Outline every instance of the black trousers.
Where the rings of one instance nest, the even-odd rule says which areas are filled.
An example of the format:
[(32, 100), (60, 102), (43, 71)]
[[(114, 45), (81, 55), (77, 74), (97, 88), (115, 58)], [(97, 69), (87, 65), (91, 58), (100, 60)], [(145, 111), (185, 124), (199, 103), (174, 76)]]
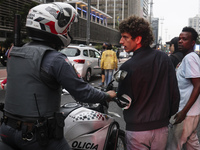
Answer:
[(37, 141), (35, 135), (33, 135), (33, 139), (31, 141), (23, 140), (22, 137), (22, 131), (20, 130), (15, 129), (3, 123), (0, 128), (0, 134), (3, 142), (10, 146), (14, 148), (14, 150), (71, 150), (71, 149), (68, 144), (65, 138), (60, 139), (62, 140), (58, 140), (52, 139), (50, 140), (48, 145), (44, 147), (41, 147)]

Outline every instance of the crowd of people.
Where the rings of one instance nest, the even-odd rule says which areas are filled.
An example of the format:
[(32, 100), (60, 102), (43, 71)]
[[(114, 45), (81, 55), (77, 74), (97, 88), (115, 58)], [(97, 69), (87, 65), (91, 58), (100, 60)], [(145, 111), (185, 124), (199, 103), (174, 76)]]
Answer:
[[(200, 60), (198, 55), (194, 52), (194, 48), (198, 35), (198, 34), (192, 27), (184, 27), (178, 37), (171, 40), (171, 46), (174, 51), (170, 57), (162, 52), (149, 48), (153, 40), (152, 33), (148, 22), (141, 18), (132, 16), (120, 23), (119, 29), (122, 35), (120, 42), (125, 48), (126, 52), (134, 52), (133, 57), (124, 63), (120, 68), (120, 69), (128, 71), (128, 77), (123, 80), (119, 85), (118, 90), (118, 95), (125, 93), (131, 97), (134, 102), (128, 110), (124, 110), (124, 117), (126, 124), (126, 131), (127, 149), (130, 150), (150, 149), (163, 150), (181, 150), (185, 144), (187, 150), (199, 150), (200, 148), (199, 140), (197, 134), (197, 127), (199, 122), (200, 112)], [(177, 53), (181, 55), (174, 55)]]
[[(63, 132), (59, 131), (59, 137), (50, 136), (47, 144), (43, 141), (39, 141), (39, 129), (33, 130), (33, 126), (37, 122), (45, 124), (44, 120), (55, 116), (59, 109), (61, 99), (60, 94), (61, 86), (65, 88), (78, 101), (94, 103), (106, 101), (109, 102), (112, 98), (126, 94), (132, 99), (131, 107), (123, 110), (124, 119), (126, 124), (126, 142), (127, 150), (180, 150), (185, 146), (189, 150), (200, 150), (199, 140), (197, 134), (197, 128), (200, 117), (200, 58), (194, 51), (194, 46), (198, 37), (198, 33), (191, 27), (184, 27), (178, 36), (174, 38), (170, 41), (170, 45), (171, 55), (169, 56), (163, 52), (151, 48), (154, 39), (149, 22), (143, 18), (135, 16), (131, 16), (121, 21), (119, 25), (119, 30), (121, 34), (121, 38), (119, 42), (124, 48), (127, 53), (133, 52), (133, 56), (121, 65), (119, 69), (127, 72), (127, 76), (119, 84), (117, 93), (113, 91), (102, 92), (95, 89), (78, 76), (66, 56), (56, 51), (62, 46), (66, 46), (70, 44), (71, 39), (69, 35), (69, 30), (72, 23), (77, 21), (77, 12), (72, 6), (66, 3), (49, 3), (36, 6), (30, 10), (27, 19), (26, 26), (30, 37), (32, 41), (21, 47), (13, 47), (10, 54), (7, 66), (7, 84), (4, 113), (0, 130), (2, 141), (13, 147), (24, 150), (41, 149), (45, 148), (47, 150), (55, 149), (60, 150), (69, 150), (70, 148), (63, 136)], [(112, 49), (112, 44), (104, 44), (101, 60), (102, 78), (101, 86), (108, 84), (112, 77), (114, 70), (118, 69), (118, 57)], [(36, 18), (50, 18), (56, 23), (51, 25), (57, 32), (46, 30), (37, 24), (44, 23)], [(49, 13), (50, 9), (59, 12), (56, 17)], [(31, 141), (23, 140), (28, 138), (30, 132), (34, 133)], [(48, 128), (48, 133), (55, 132), (53, 128)], [(23, 69), (19, 72), (14, 69), (19, 67)], [(20, 122), (20, 126), (15, 125)]]

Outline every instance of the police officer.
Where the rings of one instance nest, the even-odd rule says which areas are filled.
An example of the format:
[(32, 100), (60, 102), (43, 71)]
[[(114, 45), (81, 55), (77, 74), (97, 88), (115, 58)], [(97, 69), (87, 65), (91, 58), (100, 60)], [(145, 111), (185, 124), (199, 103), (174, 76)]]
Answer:
[(26, 22), (27, 31), (32, 41), (21, 47), (14, 47), (10, 53), (10, 58), (8, 62), (7, 69), (8, 78), (5, 102), (4, 114), (0, 132), (2, 141), (14, 148), (22, 150), (66, 150), (70, 149), (69, 146), (63, 136), (64, 119), (59, 110), (61, 99), (61, 86), (67, 90), (78, 101), (93, 103), (107, 101), (116, 96), (115, 91), (102, 92), (97, 90), (79, 78), (66, 56), (56, 51), (62, 46), (68, 46), (71, 40), (69, 33), (70, 27), (73, 22), (77, 22), (77, 17), (78, 15), (75, 9), (67, 3), (55, 2), (56, 3), (41, 4), (31, 9), (28, 14)]

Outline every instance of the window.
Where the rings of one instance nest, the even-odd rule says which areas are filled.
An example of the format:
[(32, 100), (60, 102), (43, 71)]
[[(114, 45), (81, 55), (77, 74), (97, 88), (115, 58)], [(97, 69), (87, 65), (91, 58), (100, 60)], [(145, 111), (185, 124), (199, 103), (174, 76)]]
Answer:
[(88, 50), (83, 50), (83, 55), (88, 57)]
[(97, 14), (96, 18), (97, 16), (97, 23), (99, 23), (100, 19), (99, 14)]
[(83, 7), (82, 9), (83, 13), (83, 17), (86, 18), (87, 18), (87, 14), (86, 7)]
[(95, 58), (95, 54), (93, 50), (89, 50), (90, 57), (91, 57)]
[(81, 15), (81, 8), (77, 7), (78, 13), (79, 14)]
[(61, 51), (61, 52), (65, 54), (66, 56), (70, 57), (79, 56), (80, 54), (80, 50), (75, 48), (67, 48)]
[(96, 16), (94, 12), (92, 15), (92, 21), (94, 21), (95, 23)]
[(100, 54), (99, 53), (95, 51), (95, 58), (100, 58)]
[(54, 0), (46, 0), (46, 3), (54, 2)]

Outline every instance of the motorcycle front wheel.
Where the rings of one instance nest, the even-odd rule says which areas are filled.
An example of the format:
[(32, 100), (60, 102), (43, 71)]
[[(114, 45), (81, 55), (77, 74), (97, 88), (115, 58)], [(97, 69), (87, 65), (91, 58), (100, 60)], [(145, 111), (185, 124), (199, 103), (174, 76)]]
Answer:
[(126, 150), (125, 134), (125, 132), (119, 128), (119, 124), (116, 122), (114, 122), (110, 125), (109, 130), (107, 136), (106, 142), (105, 145), (105, 150)]
[(125, 132), (121, 130), (119, 130), (118, 138), (117, 145), (117, 146), (116, 150), (126, 150), (126, 146), (125, 137)]

